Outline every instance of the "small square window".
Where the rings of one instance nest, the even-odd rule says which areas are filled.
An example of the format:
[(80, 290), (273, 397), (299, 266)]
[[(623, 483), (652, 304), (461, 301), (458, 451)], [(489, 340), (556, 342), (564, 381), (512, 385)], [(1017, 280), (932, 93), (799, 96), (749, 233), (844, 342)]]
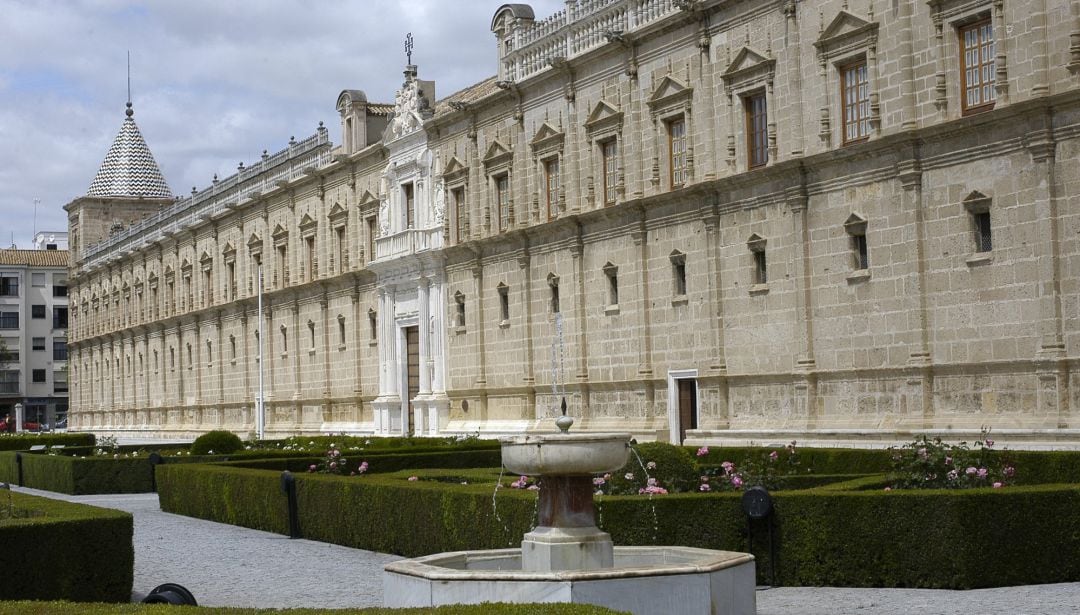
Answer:
[(992, 251), (992, 233), (990, 213), (987, 211), (972, 214), (975, 236), (976, 252), (988, 252)]
[(46, 338), (42, 337), (33, 337), (32, 340), (32, 350), (37, 351), (42, 351), (46, 350)]
[(31, 315), (33, 319), (42, 319), (46, 318), (46, 305), (31, 305)]
[(43, 383), (47, 382), (47, 370), (43, 369), (33, 369), (32, 372), (32, 383)]
[(46, 273), (31, 273), (32, 287), (46, 287)]

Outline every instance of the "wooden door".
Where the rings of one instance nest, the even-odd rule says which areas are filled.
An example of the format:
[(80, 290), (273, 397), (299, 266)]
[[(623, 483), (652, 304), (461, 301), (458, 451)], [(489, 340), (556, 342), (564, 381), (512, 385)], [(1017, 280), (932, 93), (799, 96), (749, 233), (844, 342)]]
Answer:
[(697, 406), (697, 387), (695, 379), (677, 379), (678, 390), (679, 424), (679, 442), (682, 443), (685, 439), (687, 429), (697, 429), (698, 425)]
[(417, 396), (419, 391), (419, 338), (418, 327), (413, 326), (405, 329), (407, 353), (407, 381), (408, 411), (404, 421), (405, 433), (410, 434), (414, 433), (416, 427), (413, 423), (413, 398)]

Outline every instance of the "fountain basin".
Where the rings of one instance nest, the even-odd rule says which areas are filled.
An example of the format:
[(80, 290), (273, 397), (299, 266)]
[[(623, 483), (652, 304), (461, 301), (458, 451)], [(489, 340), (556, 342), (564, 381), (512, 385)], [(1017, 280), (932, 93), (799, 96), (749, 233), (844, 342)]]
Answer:
[(484, 602), (544, 603), (553, 602), (589, 603), (638, 614), (697, 615), (704, 613), (750, 615), (756, 613), (754, 557), (750, 554), (672, 546), (653, 547), (614, 547), (614, 567), (590, 570), (532, 571), (522, 570), (521, 549), (486, 550), (445, 553), (391, 563), (384, 567), (384, 605), (390, 607), (429, 607), (447, 604), (476, 604)]
[(531, 476), (583, 476), (614, 471), (622, 467), (629, 458), (631, 433), (618, 433), (598, 434), (578, 433), (572, 434), (561, 433), (557, 434), (522, 435), (499, 438), (502, 445), (502, 464), (510, 472)]

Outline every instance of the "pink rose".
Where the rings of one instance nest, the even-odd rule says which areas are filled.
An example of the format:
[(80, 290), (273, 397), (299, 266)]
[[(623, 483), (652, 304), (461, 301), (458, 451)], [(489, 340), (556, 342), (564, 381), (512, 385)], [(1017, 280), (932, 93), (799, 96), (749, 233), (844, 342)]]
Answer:
[(697, 451), (696, 455), (700, 457), (705, 456), (709, 454), (709, 450), (707, 446), (701, 446)]
[(777, 460), (779, 455), (778, 454), (775, 450), (770, 453), (769, 457), (771, 461), (775, 461)]
[(1003, 468), (1003, 472), (1004, 476), (1009, 477), (1013, 477), (1015, 473), (1015, 468), (1011, 466), (1005, 466), (1007, 467)]
[(317, 470), (317, 466), (315, 464), (311, 464), (313, 465), (310, 465), (308, 471), (310, 472), (314, 472)]
[(888, 492), (892, 490), (891, 487), (888, 486), (884, 488), (884, 491)]
[(735, 487), (737, 488), (742, 486), (743, 484), (743, 480), (737, 475), (735, 475), (731, 477), (731, 484)]
[(985, 443), (986, 447), (990, 448), (994, 446), (994, 442), (992, 439), (986, 438)]
[(407, 480), (411, 482), (414, 482), (419, 480), (418, 477), (419, 476), (409, 476)]
[(629, 481), (634, 479), (634, 474), (629, 472), (624, 475), (624, 479)]
[(1003, 483), (999, 482), (994, 482), (992, 486), (993, 488), (998, 489), (996, 488), (1001, 488), (1003, 487)]
[(705, 483), (704, 483), (699, 486), (699, 490), (703, 492), (707, 492), (711, 491), (711, 488), (709, 484)]
[(972, 476), (976, 474), (978, 470), (974, 467), (968, 467), (965, 471), (965, 472), (968, 476)]
[(977, 471), (977, 478), (982, 479), (983, 479), (987, 478), (988, 472), (989, 471), (985, 468), (979, 468)]

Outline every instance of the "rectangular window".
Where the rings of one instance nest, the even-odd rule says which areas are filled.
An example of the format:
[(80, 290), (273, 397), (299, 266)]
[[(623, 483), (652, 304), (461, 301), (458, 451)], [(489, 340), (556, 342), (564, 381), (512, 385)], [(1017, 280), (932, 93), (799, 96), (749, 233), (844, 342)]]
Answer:
[(989, 211), (985, 211), (972, 214), (974, 226), (976, 247), (976, 252), (988, 252), (992, 251), (992, 234), (990, 214)]
[(4, 274), (0, 276), (0, 296), (10, 296), (15, 297), (19, 296), (19, 278), (17, 274)]
[(346, 329), (345, 322), (343, 318), (338, 318), (339, 340), (339, 346), (346, 346)]
[(607, 280), (608, 300), (608, 306), (616, 306), (619, 302), (619, 292), (617, 267), (609, 265), (604, 268), (604, 274)]
[(18, 362), (20, 357), (19, 349), (11, 347), (19, 342), (15, 341), (10, 341), (6, 344), (6, 348), (0, 348), (0, 363)]
[(372, 342), (375, 342), (377, 339), (377, 312), (369, 309), (368, 315), (369, 327), (369, 335)]
[(748, 167), (753, 168), (762, 166), (768, 163), (767, 120), (766, 97), (764, 92), (747, 96), (744, 100), (746, 121), (746, 129), (748, 160)]
[(32, 319), (42, 319), (46, 318), (46, 305), (31, 305), (31, 315)]
[(346, 271), (347, 267), (347, 251), (346, 230), (346, 226), (341, 226), (335, 229), (337, 248), (337, 261), (336, 266), (339, 273)]
[(32, 369), (32, 383), (43, 383), (47, 382), (47, 371), (44, 369)]
[(208, 269), (204, 271), (204, 290), (205, 294), (204, 299), (204, 306), (210, 305), (213, 301), (212, 271)]
[(53, 285), (52, 290), (53, 297), (68, 297), (68, 289), (65, 283), (64, 285)]
[(673, 291), (676, 296), (685, 296), (687, 293), (686, 272), (685, 255), (679, 254), (671, 258), (673, 277)]
[(0, 371), (0, 394), (19, 394), (20, 374), (19, 370), (8, 370), (6, 371)]
[(558, 214), (559, 183), (559, 162), (558, 158), (553, 158), (544, 162), (545, 192), (548, 220), (556, 218)]
[(371, 216), (366, 219), (367, 231), (367, 262), (373, 261), (376, 257), (375, 246), (377, 234), (377, 220), (376, 216)]
[(611, 139), (601, 144), (601, 149), (603, 168), (604, 205), (606, 206), (615, 204), (616, 200), (617, 172), (617, 161), (618, 145), (616, 139)]
[(19, 312), (0, 312), (0, 329), (19, 329)]
[(499, 298), (500, 310), (500, 319), (503, 323), (507, 323), (510, 317), (509, 302), (509, 290), (507, 286), (500, 284), (497, 290)]
[(53, 339), (53, 361), (66, 361), (68, 357), (68, 352), (66, 340), (60, 339)]
[(559, 281), (556, 277), (549, 280), (550, 293), (551, 291), (550, 304), (552, 313), (560, 313), (561, 308), (560, 301)]
[(681, 117), (667, 122), (668, 134), (668, 149), (671, 187), (681, 186), (686, 181), (686, 145), (685, 120)]
[(868, 138), (870, 130), (869, 123), (870, 105), (869, 88), (866, 62), (863, 60), (841, 68), (841, 95), (843, 110), (844, 143), (852, 143), (861, 141)]
[(42, 337), (33, 337), (32, 340), (32, 351), (46, 351), (46, 338)]
[(754, 284), (764, 284), (768, 282), (767, 271), (767, 267), (766, 254), (764, 250), (753, 251), (754, 263)]
[(275, 268), (276, 280), (277, 287), (280, 288), (284, 287), (288, 283), (287, 262), (287, 246), (282, 245), (277, 247), (276, 251), (277, 255), (277, 260)]
[(865, 234), (855, 234), (851, 237), (856, 270), (865, 270), (869, 268), (867, 241)]
[(502, 232), (509, 230), (510, 222), (509, 187), (509, 182), (508, 175), (504, 174), (495, 178), (496, 196), (496, 200), (499, 224), (498, 231)]
[(226, 300), (234, 300), (237, 298), (236, 277), (235, 272), (236, 268), (234, 262), (230, 262), (226, 264)]
[(466, 236), (467, 216), (468, 215), (465, 197), (465, 190), (462, 186), (451, 190), (451, 195), (456, 223), (455, 234), (458, 243), (465, 241)]
[(459, 292), (455, 294), (456, 319), (455, 320), (456, 327), (463, 328), (466, 326), (466, 313), (465, 298), (462, 293)]
[(313, 236), (305, 239), (306, 255), (306, 267), (307, 281), (311, 281), (315, 279), (317, 275), (316, 269), (317, 265), (315, 249), (315, 237)]
[(69, 389), (68, 388), (67, 374), (62, 371), (55, 371), (54, 374), (53, 387), (54, 393), (67, 393)]
[(46, 287), (46, 273), (31, 273), (32, 287)]
[(959, 29), (962, 94), (962, 110), (964, 114), (972, 113), (991, 109), (995, 101), (995, 44), (991, 19), (986, 19), (975, 23), (964, 26)]
[(69, 325), (68, 314), (68, 307), (53, 307), (53, 329), (67, 329)]
[(407, 219), (406, 222), (406, 228), (413, 228), (416, 221), (416, 217), (414, 191), (414, 186), (412, 183), (402, 184)]

